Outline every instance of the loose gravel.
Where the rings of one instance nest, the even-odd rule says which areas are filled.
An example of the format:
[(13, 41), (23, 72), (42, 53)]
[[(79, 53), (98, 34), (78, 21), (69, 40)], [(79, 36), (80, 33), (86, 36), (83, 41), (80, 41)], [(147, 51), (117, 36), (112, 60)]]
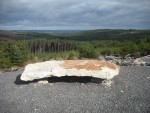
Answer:
[(39, 84), (35, 81), (30, 83), (22, 82), (19, 80), (20, 74), (24, 71), (6, 72), (0, 74), (0, 113), (150, 113), (150, 67), (139, 67), (133, 66), (135, 67), (121, 67), (121, 71), (119, 75), (114, 78), (110, 87), (101, 83), (94, 83), (90, 82), (89, 78), (84, 78), (85, 80), (79, 78), (71, 80), (72, 81), (66, 80), (72, 78), (61, 78), (53, 78), (52, 83), (44, 84)]

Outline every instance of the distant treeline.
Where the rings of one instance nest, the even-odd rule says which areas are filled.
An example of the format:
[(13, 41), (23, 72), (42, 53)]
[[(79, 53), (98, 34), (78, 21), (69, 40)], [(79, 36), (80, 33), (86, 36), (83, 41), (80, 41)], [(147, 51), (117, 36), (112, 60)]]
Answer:
[(106, 29), (103, 29), (99, 30), (95, 30), (83, 31), (72, 33), (53, 33), (49, 33), (35, 32), (37, 31), (32, 32), (28, 32), (18, 31), (20, 32), (14, 31), (6, 31), (0, 30), (0, 40), (20, 40), (35, 39), (39, 38), (50, 39), (63, 39), (81, 41), (85, 41), (106, 40), (112, 40), (123, 41), (128, 40), (137, 41), (141, 39), (142, 38), (146, 38), (150, 43), (150, 30), (135, 30), (131, 29), (127, 30), (118, 30)]
[(127, 30), (114, 30), (107, 29), (103, 30), (97, 30), (85, 31), (83, 32), (82, 30), (82, 32), (70, 34), (68, 37), (74, 40), (85, 41), (100, 40), (116, 40), (121, 41), (128, 40), (137, 41), (142, 38), (147, 38), (147, 39), (150, 43), (150, 30), (131, 30), (133, 29)]
[[(139, 57), (141, 56), (150, 54), (150, 44), (149, 31), (145, 33), (143, 30), (143, 34), (137, 35), (136, 36), (132, 35), (126, 35), (127, 37), (112, 39), (107, 38), (107, 40), (101, 40), (104, 38), (95, 38), (98, 37), (102, 37), (102, 35), (98, 35), (99, 33), (100, 32), (111, 32), (107, 35), (117, 34), (119, 36), (125, 35), (125, 34), (130, 31), (134, 34), (133, 30), (125, 31), (124, 33), (120, 33), (123, 31), (114, 31), (108, 30), (101, 31), (96, 30), (95, 33), (96, 35), (92, 35), (90, 33), (95, 31), (89, 31), (79, 33), (78, 35), (78, 39), (72, 36), (76, 34), (72, 34), (65, 36), (59, 37), (61, 36), (51, 36), (46, 38), (44, 35), (41, 39), (41, 34), (37, 33), (33, 33), (33, 36), (37, 36), (37, 38), (25, 38), (21, 40), (6, 40), (0, 41), (0, 68), (8, 68), (12, 66), (19, 66), (27, 64), (29, 62), (35, 62), (48, 60), (53, 59), (61, 60), (64, 59), (76, 59), (89, 58), (93, 58), (95, 59), (99, 57), (99, 55), (112, 55), (125, 57), (127, 54), (131, 54), (131, 56), (135, 57)], [(80, 37), (79, 38), (79, 34), (83, 34), (85, 33), (86, 35), (84, 35), (84, 41), (82, 36)]]

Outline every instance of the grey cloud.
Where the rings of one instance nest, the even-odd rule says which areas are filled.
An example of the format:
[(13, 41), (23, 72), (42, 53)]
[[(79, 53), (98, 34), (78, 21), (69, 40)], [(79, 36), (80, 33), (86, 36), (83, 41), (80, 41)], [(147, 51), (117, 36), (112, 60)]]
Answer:
[(83, 29), (106, 28), (129, 28), (146, 29), (150, 29), (150, 12), (149, 14), (150, 8), (150, 1), (148, 0), (121, 0), (68, 0), (1, 0), (0, 3), (0, 29), (13, 29), (13, 27), (15, 27), (14, 29), (21, 29), (19, 28), (28, 29), (30, 28), (35, 29), (70, 29)]

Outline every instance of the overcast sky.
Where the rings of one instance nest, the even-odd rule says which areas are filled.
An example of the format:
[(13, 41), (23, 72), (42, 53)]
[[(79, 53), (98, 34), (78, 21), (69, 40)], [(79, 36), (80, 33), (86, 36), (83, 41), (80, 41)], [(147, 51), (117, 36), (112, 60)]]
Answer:
[(0, 29), (11, 29), (26, 30), (24, 29), (31, 30), (29, 29), (36, 30), (60, 30), (93, 29), (107, 29), (105, 28), (114, 29), (150, 29), (150, 0), (0, 0)]

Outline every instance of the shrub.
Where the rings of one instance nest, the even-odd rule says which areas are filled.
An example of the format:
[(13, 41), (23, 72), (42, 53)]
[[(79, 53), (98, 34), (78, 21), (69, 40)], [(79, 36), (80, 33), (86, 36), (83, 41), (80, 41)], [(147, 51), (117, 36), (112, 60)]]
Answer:
[(99, 56), (98, 52), (94, 49), (95, 48), (89, 45), (87, 46), (88, 45), (84, 46), (81, 46), (79, 49), (80, 57), (89, 58), (97, 58)]
[(70, 60), (74, 60), (79, 58), (79, 52), (77, 51), (71, 51), (69, 54), (68, 58), (66, 59)]
[(123, 46), (121, 50), (121, 54), (124, 56), (128, 54), (134, 54), (138, 52), (138, 46), (133, 42), (126, 42)]
[(138, 46), (139, 52), (142, 54), (140, 55), (145, 55), (150, 53), (150, 44), (145, 40), (147, 39), (141, 39)]
[(3, 68), (8, 68), (15, 65), (23, 65), (28, 59), (28, 50), (27, 50), (25, 45), (21, 43), (11, 42), (4, 42), (6, 43), (2, 43), (0, 53), (0, 67)]
[(102, 50), (101, 50), (100, 54), (105, 55), (111, 55), (112, 53), (111, 49), (106, 48)]

